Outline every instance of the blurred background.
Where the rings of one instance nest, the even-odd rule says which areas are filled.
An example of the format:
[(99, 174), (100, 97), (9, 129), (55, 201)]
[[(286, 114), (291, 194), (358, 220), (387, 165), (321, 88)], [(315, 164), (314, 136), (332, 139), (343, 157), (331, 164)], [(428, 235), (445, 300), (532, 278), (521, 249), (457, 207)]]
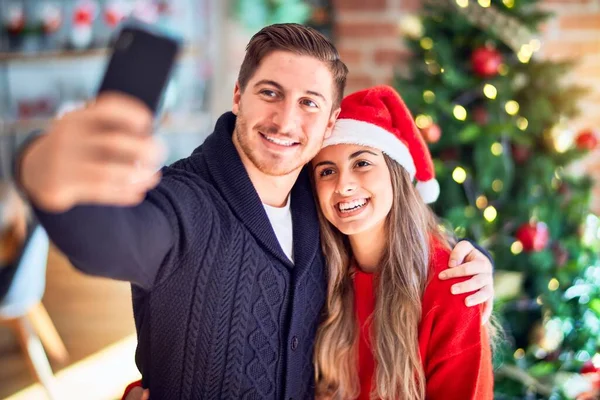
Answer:
[(434, 155), (437, 175), (445, 194), (433, 208), (457, 237), (471, 237), (491, 251), (496, 263), (496, 314), (507, 335), (496, 355), (496, 399), (600, 399), (600, 189), (600, 0), (9, 0), (0, 0), (0, 291), (0, 399), (118, 399), (126, 384), (139, 377), (133, 358), (136, 343), (129, 284), (86, 276), (74, 270), (38, 227), (28, 225), (27, 210), (8, 182), (15, 151), (31, 131), (44, 128), (56, 113), (92, 97), (105, 69), (112, 39), (122, 20), (130, 15), (185, 37), (185, 45), (163, 101), (158, 132), (170, 148), (170, 162), (186, 156), (209, 134), (217, 117), (230, 108), (232, 91), (247, 41), (260, 27), (277, 22), (300, 22), (315, 27), (334, 41), (350, 71), (347, 93), (383, 82), (394, 85), (404, 97)]

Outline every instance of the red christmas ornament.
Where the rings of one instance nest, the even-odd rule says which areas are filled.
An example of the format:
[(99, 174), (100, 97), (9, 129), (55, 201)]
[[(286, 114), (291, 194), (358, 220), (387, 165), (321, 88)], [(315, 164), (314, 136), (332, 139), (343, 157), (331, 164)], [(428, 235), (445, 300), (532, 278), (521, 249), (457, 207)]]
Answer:
[(81, 25), (88, 26), (92, 25), (94, 18), (94, 12), (90, 8), (84, 7), (80, 7), (75, 10), (73, 18), (74, 25)]
[(596, 132), (592, 130), (586, 130), (579, 133), (576, 139), (576, 145), (578, 149), (582, 150), (586, 150), (590, 151), (595, 149), (598, 145), (598, 136)]
[(546, 224), (542, 222), (532, 223), (522, 225), (517, 231), (515, 237), (522, 243), (523, 249), (527, 252), (538, 252), (543, 250), (547, 245), (549, 241), (549, 232)]
[(589, 360), (583, 364), (581, 369), (580, 372), (582, 374), (590, 373), (594, 373), (599, 372), (598, 369), (591, 360)]
[(523, 145), (513, 144), (511, 146), (513, 158), (517, 164), (523, 164), (527, 161), (528, 161), (531, 155), (531, 152), (529, 147)]
[(474, 50), (471, 57), (472, 68), (476, 75), (485, 78), (492, 77), (498, 74), (499, 68), (503, 60), (502, 56), (495, 48), (489, 47), (481, 47)]
[(430, 143), (434, 143), (438, 142), (441, 136), (441, 129), (438, 124), (431, 123), (428, 127), (421, 129), (421, 132), (426, 142)]

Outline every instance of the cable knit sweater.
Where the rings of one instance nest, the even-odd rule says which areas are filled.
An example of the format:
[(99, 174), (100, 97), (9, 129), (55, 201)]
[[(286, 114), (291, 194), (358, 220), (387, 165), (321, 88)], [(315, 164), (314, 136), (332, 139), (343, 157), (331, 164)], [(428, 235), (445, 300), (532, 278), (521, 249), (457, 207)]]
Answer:
[(133, 303), (138, 336), (136, 360), (143, 377), (143, 385), (149, 388), (154, 399), (299, 399), (313, 398), (312, 344), (325, 296), (325, 281), (323, 261), (319, 246), (319, 228), (307, 171), (302, 172), (291, 194), (295, 263), (290, 262), (281, 249), (263, 207), (231, 140), (236, 118), (232, 113), (225, 113), (217, 122), (214, 133), (190, 156), (163, 170), (163, 179), (140, 206), (132, 208), (81, 206), (62, 214), (49, 214), (36, 209), (37, 215), (53, 240), (77, 268), (87, 273), (133, 282)]

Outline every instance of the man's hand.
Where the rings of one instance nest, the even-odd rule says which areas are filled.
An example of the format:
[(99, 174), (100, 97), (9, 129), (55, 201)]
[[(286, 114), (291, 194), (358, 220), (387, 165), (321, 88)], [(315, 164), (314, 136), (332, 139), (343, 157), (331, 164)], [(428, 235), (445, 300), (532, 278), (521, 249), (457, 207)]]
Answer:
[(63, 212), (79, 204), (97, 204), (123, 206), (136, 205), (144, 199), (146, 192), (158, 184), (160, 177), (156, 172), (163, 160), (164, 150), (158, 141), (151, 136), (152, 114), (141, 102), (125, 95), (111, 93), (102, 95), (88, 107), (71, 112), (54, 121), (46, 134), (37, 139), (26, 148), (21, 157), (18, 180), (25, 192), (38, 207), (51, 212)]
[(477, 249), (469, 241), (460, 241), (454, 248), (450, 256), (449, 264), (449, 268), (439, 274), (439, 278), (444, 280), (462, 277), (472, 277), (468, 280), (460, 283), (454, 284), (451, 288), (453, 294), (459, 294), (477, 291), (465, 299), (466, 305), (470, 307), (483, 303), (485, 303), (482, 319), (482, 323), (486, 324), (492, 314), (494, 297), (493, 276), (493, 267), (489, 259)]

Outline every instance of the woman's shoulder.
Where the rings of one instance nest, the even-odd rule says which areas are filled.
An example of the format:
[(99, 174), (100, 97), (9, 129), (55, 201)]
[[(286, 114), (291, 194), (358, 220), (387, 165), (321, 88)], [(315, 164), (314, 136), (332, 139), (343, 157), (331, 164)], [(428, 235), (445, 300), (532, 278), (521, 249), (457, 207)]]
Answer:
[(423, 307), (424, 315), (431, 310), (435, 308), (440, 308), (448, 312), (454, 312), (462, 314), (467, 311), (465, 300), (469, 294), (452, 294), (451, 289), (454, 284), (470, 279), (470, 277), (445, 280), (439, 279), (439, 274), (443, 271), (449, 268), (449, 263), (451, 251), (450, 245), (438, 239), (432, 239), (430, 247), (430, 269), (428, 283), (425, 289), (423, 297)]

